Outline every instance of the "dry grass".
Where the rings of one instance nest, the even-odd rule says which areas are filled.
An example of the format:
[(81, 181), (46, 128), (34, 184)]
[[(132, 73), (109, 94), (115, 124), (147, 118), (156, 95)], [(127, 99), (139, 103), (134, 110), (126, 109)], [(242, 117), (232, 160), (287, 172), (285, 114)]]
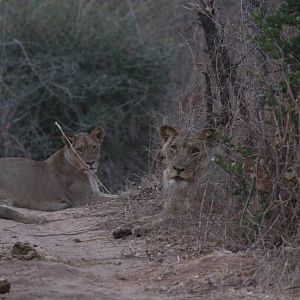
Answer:
[[(212, 126), (218, 128), (222, 151), (215, 161), (229, 174), (226, 181), (227, 201), (223, 203), (214, 202), (208, 203), (200, 214), (198, 225), (198, 245), (204, 248), (213, 241), (218, 245), (232, 251), (257, 251), (269, 258), (262, 260), (260, 272), (257, 272), (257, 279), (260, 285), (267, 288), (276, 286), (279, 290), (289, 285), (293, 290), (297, 288), (298, 266), (290, 261), (299, 258), (297, 242), (299, 234), (300, 173), (299, 122), (299, 110), (297, 104), (297, 93), (292, 89), (284, 71), (281, 61), (272, 59), (254, 42), (253, 37), (259, 33), (251, 15), (255, 8), (261, 6), (265, 9), (270, 4), (251, 2), (235, 2), (227, 5), (218, 1), (203, 1), (199, 3), (190, 3), (187, 7), (194, 15), (185, 38), (191, 55), (190, 64), (193, 71), (189, 85), (181, 99), (178, 113), (170, 116), (167, 122), (182, 127), (203, 127)], [(277, 84), (281, 81), (286, 83), (287, 93), (282, 92)]]

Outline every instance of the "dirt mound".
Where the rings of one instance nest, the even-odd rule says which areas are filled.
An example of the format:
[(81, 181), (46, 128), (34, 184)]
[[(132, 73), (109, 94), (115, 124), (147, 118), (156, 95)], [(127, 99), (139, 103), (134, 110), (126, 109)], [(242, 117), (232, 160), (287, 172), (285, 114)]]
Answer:
[(28, 260), (41, 259), (41, 256), (34, 247), (36, 247), (34, 245), (32, 246), (28, 243), (17, 242), (12, 246), (11, 253), (12, 257), (23, 260)]

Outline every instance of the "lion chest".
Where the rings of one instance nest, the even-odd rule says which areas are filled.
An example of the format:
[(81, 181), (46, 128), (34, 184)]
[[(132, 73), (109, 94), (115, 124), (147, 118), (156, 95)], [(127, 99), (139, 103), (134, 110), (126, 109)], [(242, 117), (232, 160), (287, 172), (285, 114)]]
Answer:
[(69, 200), (78, 202), (83, 201), (87, 198), (92, 191), (88, 177), (84, 174), (76, 174), (76, 176), (67, 176), (63, 179), (64, 193)]

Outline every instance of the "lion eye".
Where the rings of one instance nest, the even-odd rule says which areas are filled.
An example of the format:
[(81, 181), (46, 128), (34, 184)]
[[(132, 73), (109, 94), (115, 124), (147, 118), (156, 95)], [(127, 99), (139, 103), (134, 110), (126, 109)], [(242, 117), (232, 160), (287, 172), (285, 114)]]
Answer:
[(174, 153), (177, 149), (178, 148), (174, 145), (171, 145), (170, 148)]
[(97, 146), (95, 145), (94, 144), (91, 148), (94, 153), (97, 149)]

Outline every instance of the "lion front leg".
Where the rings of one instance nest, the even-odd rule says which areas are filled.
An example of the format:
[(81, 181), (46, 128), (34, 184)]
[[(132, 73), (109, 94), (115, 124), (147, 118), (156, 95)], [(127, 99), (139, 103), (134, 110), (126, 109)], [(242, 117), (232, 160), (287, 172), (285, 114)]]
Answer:
[(51, 203), (49, 203), (45, 209), (41, 209), (43, 210), (51, 212), (56, 211), (68, 209), (73, 207), (73, 205), (70, 201), (66, 200), (63, 200), (59, 201), (54, 201)]

